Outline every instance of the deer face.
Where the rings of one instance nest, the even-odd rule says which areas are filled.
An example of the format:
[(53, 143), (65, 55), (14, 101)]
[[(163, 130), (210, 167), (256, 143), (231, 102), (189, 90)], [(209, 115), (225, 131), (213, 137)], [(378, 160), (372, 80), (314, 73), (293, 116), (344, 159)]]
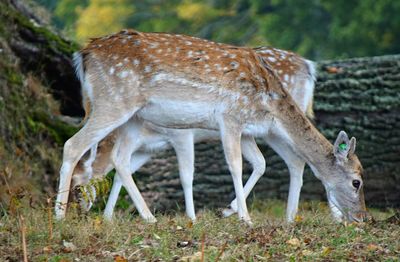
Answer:
[(363, 170), (360, 162), (357, 156), (354, 154), (356, 145), (356, 140), (353, 136), (350, 140), (344, 131), (340, 131), (333, 148), (333, 160), (330, 167), (324, 171), (324, 176), (326, 181), (323, 181), (327, 192), (328, 201), (335, 217), (339, 220), (343, 219), (350, 222), (360, 222), (366, 219), (367, 215), (364, 198), (362, 174)]
[(82, 158), (77, 165), (74, 170), (72, 178), (72, 189), (71, 198), (72, 202), (77, 202), (79, 205), (81, 211), (85, 212), (89, 211), (94, 201), (96, 196), (96, 192), (93, 186), (89, 184), (90, 180), (93, 175), (93, 170), (91, 166), (87, 166), (89, 152), (87, 152)]

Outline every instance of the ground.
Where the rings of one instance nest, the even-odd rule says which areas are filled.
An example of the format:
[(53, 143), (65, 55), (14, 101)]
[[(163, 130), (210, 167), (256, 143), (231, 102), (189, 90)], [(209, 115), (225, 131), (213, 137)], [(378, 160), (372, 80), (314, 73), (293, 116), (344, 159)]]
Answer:
[[(303, 202), (295, 224), (284, 223), (284, 203), (279, 201), (255, 202), (250, 207), (254, 225), (249, 228), (235, 217), (220, 218), (217, 211), (208, 210), (198, 211), (198, 221), (193, 223), (179, 211), (168, 214), (155, 214), (158, 220), (157, 224), (147, 224), (140, 219), (137, 214), (118, 210), (113, 222), (104, 221), (98, 211), (94, 211), (87, 215), (80, 215), (71, 209), (67, 218), (61, 222), (53, 221), (53, 210), (43, 207), (21, 208), (0, 217), (0, 261), (23, 261), (23, 246), (21, 242), (21, 231), (26, 232), (27, 254), (30, 261), (201, 261), (203, 255), (204, 261), (264, 261), (268, 260), (279, 261), (321, 261), (343, 260), (360, 261), (400, 261), (400, 232), (399, 221), (395, 220), (380, 222), (394, 214), (394, 210), (370, 210), (378, 222), (361, 224), (339, 224), (332, 221), (326, 203), (310, 202)], [(21, 214), (25, 222), (21, 223)]]

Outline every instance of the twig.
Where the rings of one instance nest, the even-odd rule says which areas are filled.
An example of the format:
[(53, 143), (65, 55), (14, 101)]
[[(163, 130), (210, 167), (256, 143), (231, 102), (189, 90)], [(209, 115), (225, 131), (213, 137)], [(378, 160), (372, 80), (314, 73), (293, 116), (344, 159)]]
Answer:
[(51, 243), (52, 238), (53, 240), (53, 224), (52, 217), (53, 219), (52, 212), (52, 206), (51, 199), (49, 196), (47, 199), (48, 208), (47, 206), (48, 212), (48, 223), (49, 235), (48, 239), (49, 243), (49, 246)]
[(219, 260), (227, 246), (228, 242), (225, 242), (221, 248), (221, 249), (218, 255), (215, 260), (215, 262), (219, 261)]
[(19, 218), (20, 222), (20, 226), (22, 242), (23, 254), (24, 258), (24, 262), (28, 262), (27, 250), (26, 239), (26, 230), (24, 217), (21, 214)]
[(203, 262), (204, 262), (204, 256), (205, 240), (205, 232), (203, 232), (202, 236), (201, 251), (201, 256), (200, 261)]

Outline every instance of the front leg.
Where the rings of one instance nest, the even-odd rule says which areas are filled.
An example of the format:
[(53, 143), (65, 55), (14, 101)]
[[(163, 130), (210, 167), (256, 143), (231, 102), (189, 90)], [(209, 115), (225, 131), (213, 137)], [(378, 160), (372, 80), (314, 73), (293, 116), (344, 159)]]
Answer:
[(224, 152), (227, 163), (232, 176), (235, 190), (236, 197), (238, 202), (238, 213), (239, 219), (244, 220), (247, 224), (251, 224), (251, 220), (247, 209), (246, 200), (243, 187), (242, 176), (242, 167), (241, 144), (241, 128), (234, 120), (230, 119), (224, 119), (220, 125), (221, 136), (221, 140), (223, 145)]
[(288, 222), (293, 222), (297, 213), (299, 204), (300, 194), (303, 182), (303, 174), (305, 165), (305, 161), (298, 157), (296, 153), (289, 147), (281, 142), (274, 134), (270, 133), (266, 141), (271, 147), (284, 161), (288, 167), (290, 176), (290, 182), (288, 198), (287, 209), (286, 217)]
[[(115, 175), (114, 180), (112, 187), (106, 206), (104, 213), (104, 215), (105, 219), (110, 220), (112, 219), (113, 214), (115, 206), (117, 202), (120, 191), (122, 187), (122, 182), (119, 176), (120, 175)], [(145, 153), (133, 153), (131, 157), (131, 171), (132, 175), (146, 163), (151, 159), (151, 154)]]

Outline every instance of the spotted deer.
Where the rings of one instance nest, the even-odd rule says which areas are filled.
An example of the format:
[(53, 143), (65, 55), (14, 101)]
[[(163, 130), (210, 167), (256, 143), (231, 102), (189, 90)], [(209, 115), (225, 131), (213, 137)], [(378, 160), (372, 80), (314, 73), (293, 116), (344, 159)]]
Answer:
[[(365, 205), (363, 196), (362, 167), (355, 153), (355, 138), (349, 139), (342, 131), (333, 145), (314, 127), (284, 88), (274, 72), (252, 49), (233, 46), (187, 36), (162, 33), (143, 33), (132, 30), (124, 30), (119, 33), (102, 38), (93, 39), (79, 54), (81, 62), (78, 67), (82, 74), (85, 89), (90, 100), (90, 113), (84, 127), (64, 144), (63, 162), (60, 172), (60, 184), (55, 209), (57, 218), (63, 218), (65, 214), (73, 170), (82, 155), (91, 148), (93, 153), (98, 142), (133, 117), (138, 118), (158, 126), (176, 129), (191, 129), (196, 128), (217, 130), (220, 134), (226, 160), (233, 179), (239, 218), (251, 224), (246, 204), (242, 178), (241, 135), (254, 137), (272, 135), (281, 148), (286, 148), (307, 163), (326, 188), (328, 199), (346, 220), (359, 221), (365, 217)], [(123, 133), (116, 143), (113, 150), (115, 165), (122, 183), (137, 206), (146, 205), (131, 176), (129, 167), (132, 148), (129, 144), (130, 138), (123, 138)], [(142, 217), (151, 217), (149, 210), (143, 210)]]
[[(179, 165), (179, 172), (184, 193), (186, 206), (186, 212), (189, 217), (194, 220), (195, 216), (192, 192), (192, 186), (194, 167), (194, 161), (193, 142), (200, 142), (204, 140), (218, 140), (220, 135), (216, 131), (200, 129), (171, 129), (155, 126), (137, 119), (131, 119), (126, 124), (133, 134), (134, 143), (137, 150), (133, 152), (130, 166), (132, 174), (150, 160), (154, 153), (172, 146), (176, 153)], [(292, 52), (269, 47), (260, 47), (254, 49), (264, 62), (273, 68), (279, 79), (300, 108), (304, 112), (311, 118), (313, 117), (312, 104), (315, 76), (315, 69), (313, 63)], [(117, 130), (103, 140), (97, 150), (96, 159), (81, 160), (73, 173), (73, 187), (80, 185), (87, 185), (91, 177), (101, 178), (114, 168), (111, 153), (117, 134)], [(297, 212), (300, 190), (301, 191), (304, 162), (288, 152), (282, 154), (285, 162), (289, 163), (291, 181), (287, 209), (287, 221), (292, 222)], [(244, 188), (246, 199), (258, 180), (265, 173), (265, 160), (251, 136), (242, 136), (241, 144), (243, 157), (249, 161), (254, 169)], [(122, 184), (118, 176), (115, 176), (113, 186), (105, 210), (104, 214), (107, 219), (111, 219), (113, 212)], [(233, 200), (229, 209), (225, 209), (223, 213), (227, 216), (231, 215), (237, 211), (236, 200)], [(86, 211), (90, 208), (92, 202), (81, 198), (79, 200)], [(279, 153), (279, 145), (273, 145), (276, 149)], [(94, 196), (95, 192), (92, 188), (91, 195)], [(93, 171), (89, 169), (93, 163)], [(264, 139), (270, 144), (268, 140), (268, 136)], [(143, 209), (139, 205), (138, 210)]]

